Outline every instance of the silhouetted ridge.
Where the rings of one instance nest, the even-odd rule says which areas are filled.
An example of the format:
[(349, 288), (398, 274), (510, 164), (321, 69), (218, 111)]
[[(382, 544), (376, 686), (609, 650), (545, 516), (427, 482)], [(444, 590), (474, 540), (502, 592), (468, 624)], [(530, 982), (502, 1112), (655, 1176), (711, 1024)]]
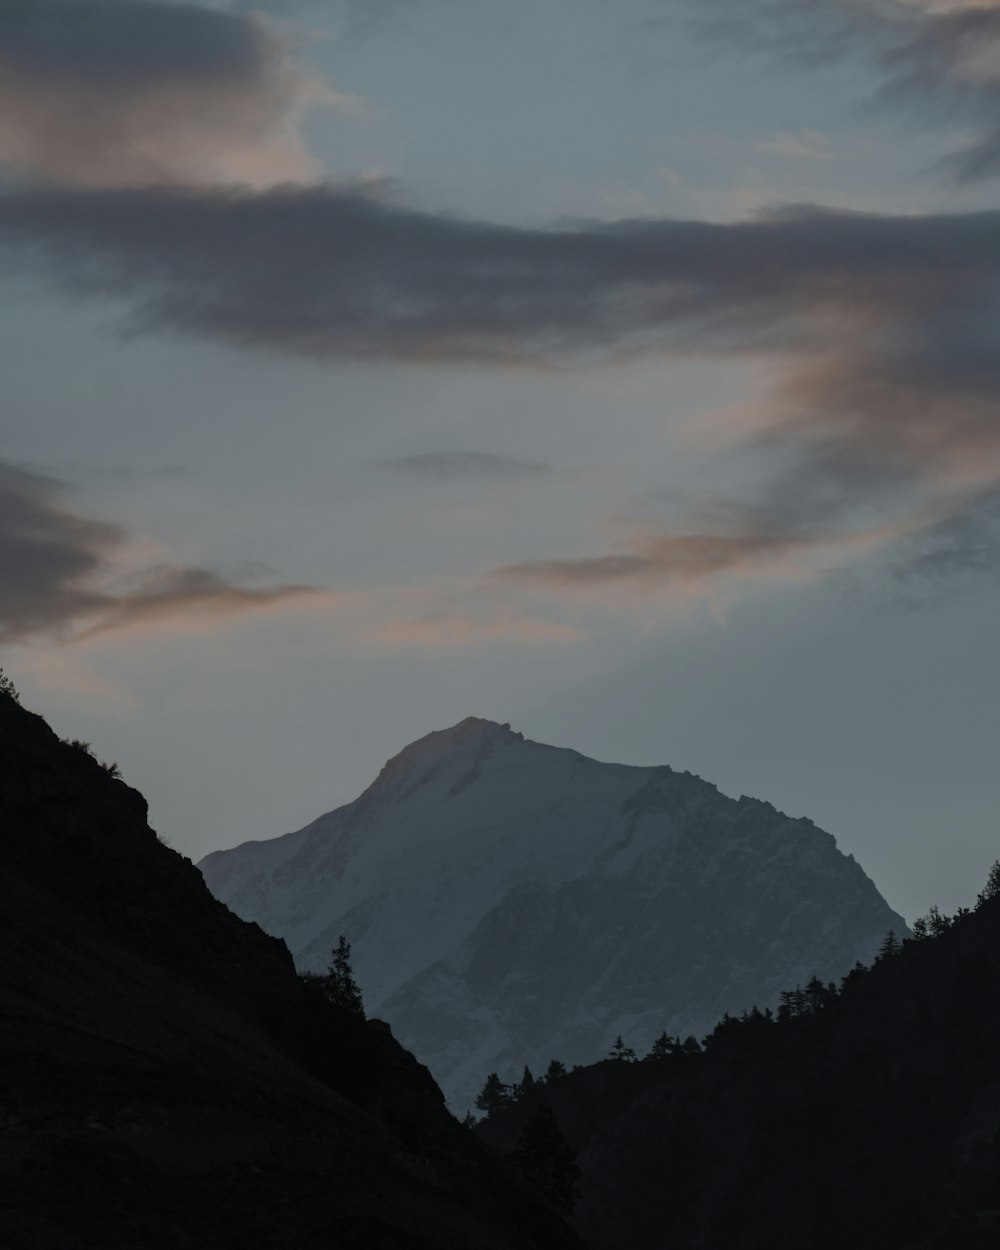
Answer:
[(664, 1246), (696, 1246), (703, 1250), (736, 1250), (863, 1247), (867, 1250), (992, 1250), (1000, 1241), (1000, 893), (949, 920), (935, 911), (915, 929), (921, 937), (902, 943), (888, 935), (871, 970), (854, 969), (838, 987), (815, 980), (784, 993), (778, 1016), (754, 1010), (721, 1021), (700, 1046), (664, 1036), (642, 1062), (611, 1059), (566, 1073), (557, 1064), (550, 1079), (489, 1092), (491, 1115), (477, 1127), (484, 1140), (508, 1152), (544, 1101), (584, 1168), (576, 1224), (593, 1250), (657, 1250)]
[(197, 868), (162, 844), (146, 823), (146, 802), (80, 746), (60, 742), (46, 724), (0, 690), (0, 1125), (0, 1241), (6, 1250), (173, 1250), (183, 1246), (441, 1250), (515, 1250), (576, 1245), (574, 1236), (551, 1209), (448, 1114), (429, 1073), (395, 1042), (388, 1026), (330, 1003), (318, 986), (297, 976), (285, 944), (237, 917), (210, 895)]

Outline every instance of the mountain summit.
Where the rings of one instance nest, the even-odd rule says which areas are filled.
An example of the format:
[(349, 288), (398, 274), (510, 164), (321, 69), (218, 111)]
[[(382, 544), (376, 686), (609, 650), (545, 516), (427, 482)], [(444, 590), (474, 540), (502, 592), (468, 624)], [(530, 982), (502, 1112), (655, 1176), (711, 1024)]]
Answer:
[(212, 892), (238, 914), (286, 940), (301, 969), (323, 969), (340, 932), (349, 936), (366, 1002), (431, 1069), (455, 1108), (465, 1110), (489, 1070), (511, 1078), (556, 1056), (569, 1063), (597, 1059), (618, 1034), (640, 1051), (661, 1031), (701, 1034), (725, 1012), (774, 1002), (779, 992), (813, 975), (833, 979), (872, 955), (888, 929), (906, 930), (858, 864), (838, 850), (834, 838), (805, 819), (792, 819), (753, 797), (729, 798), (690, 772), (596, 762), (570, 750), (528, 741), (508, 726), (470, 717), (452, 728), (428, 734), (393, 757), (362, 796), (294, 833), (210, 854), (199, 865)]

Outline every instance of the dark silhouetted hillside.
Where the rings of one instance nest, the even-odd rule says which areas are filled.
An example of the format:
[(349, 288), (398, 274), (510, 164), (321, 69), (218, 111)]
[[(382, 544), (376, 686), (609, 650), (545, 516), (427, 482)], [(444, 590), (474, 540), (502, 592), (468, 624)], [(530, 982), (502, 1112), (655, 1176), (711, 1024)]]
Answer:
[(1000, 1245), (1000, 897), (993, 897), (934, 937), (909, 943), (833, 993), (816, 982), (812, 998), (796, 996), (798, 1014), (779, 1023), (760, 1015), (718, 1027), (703, 1052), (630, 1063), (608, 1060), (535, 1086), (477, 1127), (483, 1139), (508, 1152), (541, 1102), (548, 1102), (583, 1171), (576, 1225), (594, 1250), (662, 1250), (673, 1246), (706, 1250), (847, 1250), (985, 1250)]
[(60, 742), (43, 721), (0, 693), (0, 1242), (5, 1250), (172, 1250), (355, 1247), (367, 1250), (519, 1250), (576, 1245), (575, 1237), (553, 1211), (448, 1114), (429, 1073), (394, 1042), (388, 1027), (337, 1008), (296, 975), (286, 946), (236, 917), (210, 895), (197, 868), (160, 843), (146, 824), (146, 801), (79, 748)]

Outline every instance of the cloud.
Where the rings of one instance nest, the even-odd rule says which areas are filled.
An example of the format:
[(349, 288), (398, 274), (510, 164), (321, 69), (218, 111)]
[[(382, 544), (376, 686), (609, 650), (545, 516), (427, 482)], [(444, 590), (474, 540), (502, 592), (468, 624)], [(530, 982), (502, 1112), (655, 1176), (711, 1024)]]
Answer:
[(1000, 569), (1000, 488), (990, 487), (961, 500), (943, 516), (925, 527), (912, 543), (906, 544), (890, 564), (890, 572), (897, 582), (912, 584), (917, 581), (934, 584), (964, 576), (995, 575)]
[(828, 159), (832, 155), (828, 138), (822, 134), (814, 131), (802, 130), (800, 131), (782, 132), (765, 141), (761, 141), (758, 145), (762, 150), (769, 151), (781, 156), (792, 158), (819, 159)]
[(881, 79), (873, 99), (886, 105), (907, 110), (932, 125), (970, 125), (978, 129), (978, 138), (942, 161), (941, 168), (961, 185), (1000, 175), (1000, 4), (992, 0), (719, 0), (669, 0), (672, 5), (688, 11), (691, 26), (712, 42), (736, 42), (813, 67), (847, 55), (867, 56)]
[(333, 95), (294, 72), (285, 46), (254, 17), (172, 0), (5, 0), (0, 7), (0, 163), (28, 177), (93, 186), (121, 186), (196, 181), (244, 181), (255, 185), (306, 177), (316, 172), (297, 135), (297, 113), (310, 102)]
[(615, 357), (645, 350), (754, 351), (811, 347), (837, 334), (866, 334), (876, 322), (898, 317), (915, 326), (943, 310), (957, 315), (971, 298), (979, 307), (996, 286), (998, 213), (895, 218), (801, 207), (727, 225), (675, 220), (631, 221), (536, 231), (421, 213), (364, 191), (282, 186), (256, 195), (232, 189), (34, 190), (0, 196), (0, 246), (7, 269), (38, 273), (72, 291), (118, 297), (133, 305), (132, 329), (171, 330), (316, 356), (532, 363)]
[(630, 541), (626, 552), (593, 557), (542, 560), (501, 566), (492, 573), (498, 580), (559, 590), (583, 589), (617, 583), (631, 583), (660, 586), (676, 581), (691, 583), (722, 572), (744, 569), (785, 554), (797, 543), (783, 535), (655, 534), (642, 535)]
[(552, 468), (548, 464), (483, 452), (441, 452), (421, 454), (377, 461), (378, 466), (430, 481), (447, 481), (465, 479), (504, 483), (551, 474)]
[(303, 585), (282, 585), (264, 588), (249, 588), (233, 584), (214, 572), (199, 567), (161, 566), (144, 572), (134, 590), (106, 597), (97, 621), (79, 631), (76, 636), (79, 640), (114, 631), (149, 626), (182, 619), (214, 620), (316, 594), (315, 588)]
[[(747, 450), (768, 466), (760, 494), (664, 528), (665, 545), (599, 556), (578, 569), (546, 568), (549, 581), (680, 576), (688, 563), (730, 567), (788, 544), (837, 545), (857, 531), (891, 533), (943, 500), (1000, 479), (1000, 212), (883, 217), (800, 205), (730, 224), (667, 220), (569, 224), (557, 229), (521, 229), (414, 211), (381, 194), (324, 187), (283, 187), (255, 194), (230, 190), (32, 190), (0, 196), (0, 257), (9, 271), (39, 275), (73, 293), (116, 297), (131, 304), (129, 329), (181, 333), (320, 358), (501, 363), (553, 367), (647, 354), (758, 357), (772, 365), (773, 392), (748, 425)], [(402, 471), (432, 476), (521, 473), (498, 457), (441, 453), (396, 464)]]
[(139, 571), (126, 586), (110, 586), (112, 567), (130, 539), (120, 526), (82, 516), (63, 505), (64, 485), (43, 475), (0, 462), (0, 566), (5, 571), (0, 586), (0, 644), (22, 643), (41, 637), (76, 639), (196, 615), (202, 618), (231, 615), (312, 593), (305, 586), (242, 587), (202, 567), (164, 566)]

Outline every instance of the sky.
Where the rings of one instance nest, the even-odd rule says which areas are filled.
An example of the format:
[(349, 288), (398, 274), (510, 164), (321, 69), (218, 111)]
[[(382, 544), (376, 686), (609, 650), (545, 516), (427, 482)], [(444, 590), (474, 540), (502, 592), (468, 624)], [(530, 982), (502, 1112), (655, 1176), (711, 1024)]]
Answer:
[(683, 768), (827, 828), (906, 917), (972, 903), (1000, 849), (1000, 681), (995, 624), (1000, 612), (1000, 0), (245, 0), (0, 0), (0, 368), (4, 381), (0, 482), (0, 660), (27, 704), (64, 736), (84, 739), (149, 798), (151, 823), (188, 857), (294, 829), (356, 796), (407, 742), (473, 714), (606, 760)]

